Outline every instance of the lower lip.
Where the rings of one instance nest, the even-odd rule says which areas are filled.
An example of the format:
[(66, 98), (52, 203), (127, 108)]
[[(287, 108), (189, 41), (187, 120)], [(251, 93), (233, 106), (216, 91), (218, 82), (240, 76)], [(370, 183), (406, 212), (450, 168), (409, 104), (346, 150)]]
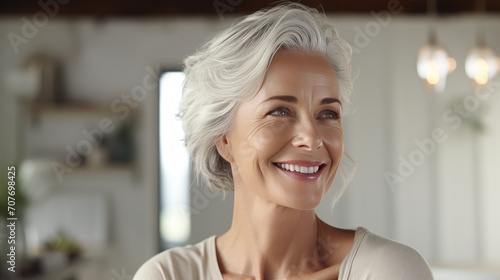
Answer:
[(325, 166), (324, 165), (320, 166), (319, 170), (315, 173), (305, 173), (295, 172), (283, 169), (275, 165), (275, 167), (281, 171), (288, 176), (292, 177), (292, 178), (300, 180), (313, 181), (318, 179), (322, 173), (324, 169)]

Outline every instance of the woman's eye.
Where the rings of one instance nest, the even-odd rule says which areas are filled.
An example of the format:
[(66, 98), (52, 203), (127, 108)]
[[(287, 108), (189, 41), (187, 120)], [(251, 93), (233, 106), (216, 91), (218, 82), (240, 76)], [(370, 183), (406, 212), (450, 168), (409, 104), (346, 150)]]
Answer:
[(276, 109), (270, 112), (270, 115), (277, 116), (287, 116), (291, 115), (289, 111), (287, 109), (283, 108), (280, 108)]
[(336, 119), (340, 118), (340, 114), (336, 112), (331, 111), (329, 112), (324, 112), (320, 117), (320, 118), (327, 119)]

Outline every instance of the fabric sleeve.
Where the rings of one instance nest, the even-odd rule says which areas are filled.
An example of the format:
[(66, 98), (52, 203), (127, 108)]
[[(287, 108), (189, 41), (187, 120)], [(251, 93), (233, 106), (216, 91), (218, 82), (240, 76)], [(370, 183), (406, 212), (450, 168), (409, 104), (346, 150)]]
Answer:
[(422, 256), (415, 250), (407, 246), (371, 233), (367, 233), (356, 255), (356, 260), (353, 264), (348, 279), (365, 280), (379, 279), (390, 280), (433, 280), (433, 276), (430, 267)]
[(153, 258), (148, 261), (142, 265), (136, 273), (133, 278), (133, 280), (168, 280), (172, 279), (165, 270), (165, 267), (163, 266)]
[(185, 247), (180, 247), (167, 250), (153, 257), (141, 266), (134, 276), (133, 280), (190, 280), (207, 279), (208, 268), (207, 259), (207, 251), (206, 247), (210, 244), (214, 242), (214, 236), (195, 245), (189, 245)]

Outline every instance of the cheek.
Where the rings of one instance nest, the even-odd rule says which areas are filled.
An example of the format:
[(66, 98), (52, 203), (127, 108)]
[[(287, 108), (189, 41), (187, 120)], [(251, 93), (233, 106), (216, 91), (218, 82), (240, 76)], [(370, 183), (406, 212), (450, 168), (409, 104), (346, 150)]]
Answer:
[(323, 140), (326, 147), (332, 158), (332, 160), (339, 162), (344, 148), (343, 137), (343, 133), (341, 128), (339, 127), (340, 128), (331, 129), (331, 128), (327, 131), (323, 137)]
[(245, 136), (240, 143), (241, 149), (238, 153), (245, 159), (270, 156), (276, 152), (279, 147), (284, 145), (286, 141), (286, 137), (283, 137), (287, 130), (287, 125), (282, 122), (268, 122), (268, 123), (256, 125), (249, 127), (245, 130)]
[(265, 125), (241, 126), (232, 136), (232, 150), (234, 157), (234, 161), (232, 167), (233, 177), (240, 177), (247, 183), (264, 179), (260, 176), (262, 168), (266, 166), (274, 155), (286, 145), (286, 138), (282, 135), (287, 132), (286, 125), (277, 123), (268, 123)]
[(327, 150), (332, 161), (331, 172), (330, 176), (328, 176), (325, 192), (329, 190), (336, 176), (338, 168), (340, 163), (344, 148), (343, 141), (343, 135), (341, 127), (340, 129), (336, 129), (330, 132), (327, 137), (323, 138), (324, 140), (324, 144)]

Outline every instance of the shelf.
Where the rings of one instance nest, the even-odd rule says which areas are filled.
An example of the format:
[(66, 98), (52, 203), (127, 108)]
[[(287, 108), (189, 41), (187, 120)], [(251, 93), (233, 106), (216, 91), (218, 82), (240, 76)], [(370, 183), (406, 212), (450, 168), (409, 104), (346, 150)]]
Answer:
[(107, 163), (100, 166), (94, 166), (84, 165), (80, 167), (74, 168), (75, 173), (76, 172), (129, 172), (135, 169), (135, 165), (131, 163)]
[(75, 279), (78, 269), (81, 264), (77, 262), (73, 263), (70, 263), (70, 264), (55, 271), (37, 276), (25, 276), (21, 278), (18, 279), (21, 280), (58, 280)]
[(78, 115), (87, 114), (91, 115), (100, 114), (113, 114), (110, 106), (96, 105), (75, 103), (59, 104), (50, 104), (38, 103), (34, 103), (29, 105), (29, 111), (31, 115), (35, 116), (41, 114), (63, 114), (61, 115), (74, 114)]
[[(26, 114), (30, 119), (26, 126), (26, 158), (45, 158), (59, 163), (55, 174), (57, 180), (65, 185), (82, 185), (87, 184), (94, 185), (111, 184), (116, 181), (123, 185), (130, 185), (137, 177), (137, 162), (133, 159), (134, 143), (134, 132), (135, 122), (133, 118), (124, 120), (119, 119), (120, 114), (113, 112), (111, 106), (82, 103), (33, 103), (26, 106)], [(74, 160), (74, 164), (65, 164), (69, 155), (74, 158), (78, 155), (80, 159)], [(78, 166), (74, 165), (78, 161)]]

